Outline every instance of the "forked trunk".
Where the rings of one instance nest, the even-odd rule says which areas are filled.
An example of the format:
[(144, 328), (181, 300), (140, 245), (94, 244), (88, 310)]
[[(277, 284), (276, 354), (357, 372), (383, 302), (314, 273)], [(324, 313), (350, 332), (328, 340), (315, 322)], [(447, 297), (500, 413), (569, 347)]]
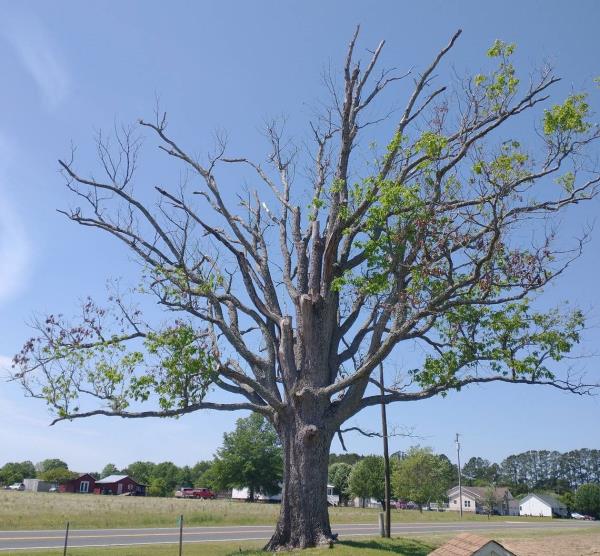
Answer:
[(306, 548), (328, 543), (334, 540), (331, 531), (329, 519), (327, 497), (328, 459), (332, 435), (319, 429), (314, 425), (281, 427), (280, 434), (284, 456), (284, 472), (281, 507), (278, 521), (274, 534), (264, 549), (272, 551), (296, 548)]

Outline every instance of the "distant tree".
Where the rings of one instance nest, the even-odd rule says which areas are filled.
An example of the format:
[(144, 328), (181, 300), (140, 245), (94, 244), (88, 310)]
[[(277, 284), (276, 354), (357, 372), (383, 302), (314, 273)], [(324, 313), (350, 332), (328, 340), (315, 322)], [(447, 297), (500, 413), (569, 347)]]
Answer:
[(147, 492), (148, 496), (160, 497), (164, 497), (168, 496), (172, 493), (172, 489), (170, 489), (165, 480), (159, 477), (153, 477), (150, 481)]
[(161, 479), (164, 483), (166, 491), (170, 494), (172, 494), (178, 485), (179, 487), (181, 483), (181, 472), (180, 468), (170, 461), (162, 462), (155, 465), (153, 470), (151, 479)]
[(57, 468), (68, 469), (68, 464), (62, 460), (55, 458), (50, 459), (46, 459), (36, 464), (36, 469), (39, 474), (45, 473), (46, 472)]
[(370, 455), (360, 460), (353, 466), (348, 480), (349, 490), (352, 495), (363, 499), (374, 498), (384, 505), (384, 462), (381, 456)]
[(219, 490), (223, 488), (223, 484), (218, 475), (218, 469), (215, 465), (211, 463), (205, 470), (205, 471), (196, 477), (194, 484), (194, 486), (200, 488), (208, 487), (214, 490)]
[(333, 453), (329, 455), (329, 465), (336, 463), (344, 463), (348, 464), (352, 466), (359, 461), (365, 457), (355, 453), (347, 453), (337, 454)]
[(24, 461), (22, 462), (10, 462), (5, 464), (0, 470), (0, 484), (9, 485), (17, 482), (21, 482), (26, 478), (32, 478), (36, 477), (36, 469), (31, 461)]
[(392, 487), (397, 497), (412, 501), (418, 504), (421, 510), (423, 506), (435, 501), (440, 502), (446, 498), (447, 489), (451, 486), (453, 472), (447, 458), (434, 454), (430, 448), (412, 447), (404, 459), (399, 461), (392, 475)]
[(153, 462), (145, 461), (136, 461), (127, 466), (127, 468), (123, 470), (126, 474), (130, 476), (140, 483), (147, 485), (150, 485), (150, 480), (153, 474), (154, 470), (156, 466)]
[(349, 484), (349, 477), (352, 471), (353, 466), (347, 463), (340, 462), (334, 463), (329, 466), (328, 477), (329, 482), (334, 486), (336, 491), (340, 498), (340, 504), (344, 504), (350, 495)]
[(274, 494), (279, 492), (283, 469), (282, 450), (277, 434), (272, 426), (262, 415), (255, 413), (246, 418), (238, 419), (236, 423), (236, 428), (233, 432), (224, 434), (223, 445), (218, 451), (213, 465), (211, 469), (215, 484), (219, 488), (240, 488), (247, 487), (249, 491), (249, 498), (253, 501), (256, 493)]
[(39, 478), (45, 481), (56, 483), (64, 483), (76, 477), (77, 475), (75, 472), (71, 471), (66, 468), (62, 467), (56, 467), (49, 470), (39, 474)]
[(584, 484), (577, 489), (575, 496), (575, 508), (580, 513), (592, 516), (596, 518), (600, 518), (600, 484)]
[(567, 507), (567, 512), (574, 512), (576, 507), (576, 497), (574, 492), (568, 491), (559, 496), (560, 501)]
[(179, 476), (178, 481), (180, 486), (185, 487), (192, 487), (194, 484), (194, 475), (190, 466), (185, 465), (179, 469)]
[(208, 486), (206, 485), (201, 485), (202, 479), (203, 476), (206, 472), (212, 465), (213, 461), (202, 460), (204, 461), (199, 461), (191, 468), (192, 480), (194, 486)]
[(483, 507), (485, 512), (488, 516), (488, 518), (493, 514), (497, 503), (498, 503), (498, 499), (496, 495), (496, 489), (495, 485), (489, 485), (484, 489), (483, 500)]
[(489, 460), (478, 457), (471, 457), (467, 462), (462, 469), (462, 474), (466, 484), (472, 486), (479, 485), (493, 481), (491, 469), (492, 464)]
[(119, 469), (113, 464), (109, 463), (102, 469), (101, 474), (102, 478), (112, 475), (120, 473)]

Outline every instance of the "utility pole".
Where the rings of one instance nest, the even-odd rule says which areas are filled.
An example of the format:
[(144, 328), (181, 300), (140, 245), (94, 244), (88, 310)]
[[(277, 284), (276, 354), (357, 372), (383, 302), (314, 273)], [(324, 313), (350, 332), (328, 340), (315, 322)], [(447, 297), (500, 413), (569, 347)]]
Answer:
[(390, 471), (390, 467), (388, 445), (388, 438), (387, 421), (385, 400), (383, 364), (380, 363), (380, 381), (381, 403), (382, 432), (383, 442), (384, 464), (384, 473), (385, 481), (384, 486), (385, 490), (384, 494), (385, 498), (385, 537), (390, 538), (391, 534), (391, 514)]
[(456, 441), (455, 439), (457, 452), (458, 470), (458, 479), (459, 495), (460, 513), (460, 517), (463, 518), (463, 505), (462, 492), (461, 475), (460, 454), (460, 450), (459, 433), (456, 433)]

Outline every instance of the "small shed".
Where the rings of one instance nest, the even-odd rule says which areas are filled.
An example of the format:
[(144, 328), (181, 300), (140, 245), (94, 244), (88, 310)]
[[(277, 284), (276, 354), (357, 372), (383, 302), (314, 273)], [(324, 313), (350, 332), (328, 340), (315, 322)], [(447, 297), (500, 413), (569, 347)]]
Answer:
[(95, 484), (95, 479), (92, 475), (85, 473), (76, 478), (60, 484), (59, 488), (59, 492), (68, 493), (78, 493), (85, 494), (94, 492)]
[(520, 515), (525, 516), (550, 517), (565, 517), (569, 514), (566, 506), (555, 498), (549, 495), (530, 493), (523, 498), (520, 502)]
[(146, 496), (146, 486), (135, 481), (134, 479), (127, 475), (110, 475), (95, 482), (95, 488), (94, 492), (100, 494), (106, 494), (121, 495), (128, 494), (134, 496)]
[(515, 556), (517, 555), (496, 541), (471, 534), (463, 533), (453, 538), (449, 541), (432, 552), (428, 556)]
[(55, 483), (33, 478), (27, 478), (23, 480), (25, 491), (36, 492), (49, 492), (50, 488), (54, 487)]

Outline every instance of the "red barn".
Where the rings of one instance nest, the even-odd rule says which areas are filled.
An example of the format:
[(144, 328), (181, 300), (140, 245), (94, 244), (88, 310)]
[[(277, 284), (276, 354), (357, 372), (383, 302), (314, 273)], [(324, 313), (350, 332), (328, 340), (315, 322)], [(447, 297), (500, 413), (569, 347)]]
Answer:
[(69, 493), (90, 493), (94, 492), (95, 485), (96, 481), (95, 481), (94, 477), (89, 474), (83, 474), (78, 477), (64, 483), (59, 486), (59, 491)]
[(146, 486), (138, 483), (130, 477), (126, 475), (111, 475), (102, 479), (95, 481), (95, 493), (102, 494), (113, 494), (115, 495), (128, 494), (136, 496), (145, 496), (146, 492)]

